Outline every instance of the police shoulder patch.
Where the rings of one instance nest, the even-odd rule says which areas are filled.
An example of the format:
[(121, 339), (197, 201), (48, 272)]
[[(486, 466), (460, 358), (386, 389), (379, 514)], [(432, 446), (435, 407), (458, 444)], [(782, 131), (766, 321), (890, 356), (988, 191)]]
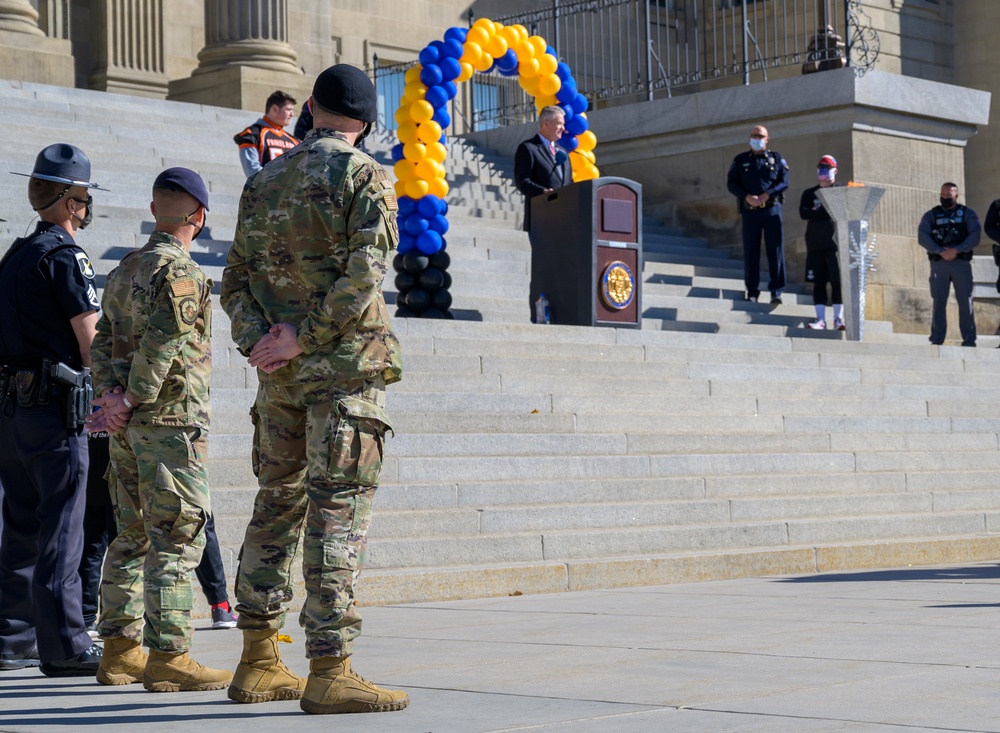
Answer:
[(92, 264), (85, 252), (80, 251), (75, 253), (74, 254), (76, 260), (79, 268), (84, 277), (88, 279), (94, 279), (96, 274)]

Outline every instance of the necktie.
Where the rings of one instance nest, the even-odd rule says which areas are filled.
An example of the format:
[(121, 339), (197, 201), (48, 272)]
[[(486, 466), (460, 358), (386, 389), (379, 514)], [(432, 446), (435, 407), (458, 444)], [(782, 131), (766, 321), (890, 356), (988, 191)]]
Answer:
[(555, 143), (550, 141), (549, 146), (550, 153), (555, 159), (556, 154), (556, 150)]

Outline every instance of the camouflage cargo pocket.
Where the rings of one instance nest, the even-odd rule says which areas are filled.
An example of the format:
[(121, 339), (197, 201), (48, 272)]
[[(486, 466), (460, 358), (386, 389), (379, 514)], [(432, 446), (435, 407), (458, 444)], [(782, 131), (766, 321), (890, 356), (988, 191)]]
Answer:
[(326, 439), (329, 459), (327, 477), (334, 482), (365, 486), (374, 486), (378, 484), (383, 459), (385, 424), (368, 414), (365, 404), (354, 400), (345, 400), (338, 404), (339, 410), (331, 410)]

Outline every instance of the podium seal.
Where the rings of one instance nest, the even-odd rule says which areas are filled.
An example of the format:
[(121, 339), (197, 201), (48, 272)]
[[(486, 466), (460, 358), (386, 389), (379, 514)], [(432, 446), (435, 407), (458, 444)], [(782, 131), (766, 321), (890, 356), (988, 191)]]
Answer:
[(636, 291), (636, 284), (634, 276), (627, 264), (621, 261), (612, 261), (606, 267), (601, 278), (601, 287), (602, 299), (607, 306), (616, 310), (621, 310), (628, 307), (633, 301)]

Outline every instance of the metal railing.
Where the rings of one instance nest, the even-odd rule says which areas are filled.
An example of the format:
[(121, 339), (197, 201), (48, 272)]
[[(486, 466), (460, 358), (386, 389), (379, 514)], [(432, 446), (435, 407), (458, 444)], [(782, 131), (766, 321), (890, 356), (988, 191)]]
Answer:
[[(541, 35), (570, 67), (580, 90), (595, 108), (651, 100), (658, 96), (693, 92), (741, 83), (767, 80), (769, 71), (802, 67), (802, 73), (852, 65), (859, 74), (872, 66), (878, 53), (878, 37), (865, 16), (861, 0), (569, 0), (550, 0), (550, 6), (526, 13), (491, 19), (507, 25), (521, 24), (533, 35)], [(466, 129), (484, 129), (535, 120), (534, 101), (520, 89), (517, 78), (494, 74), (475, 74), (463, 102), (453, 104), (452, 117), (456, 125), (463, 123)], [(376, 83), (386, 90), (386, 100), (397, 85), (392, 112), (402, 92), (402, 74), (416, 62), (381, 67), (376, 63), (373, 70)], [(391, 111), (384, 115), (387, 127), (394, 129)]]

